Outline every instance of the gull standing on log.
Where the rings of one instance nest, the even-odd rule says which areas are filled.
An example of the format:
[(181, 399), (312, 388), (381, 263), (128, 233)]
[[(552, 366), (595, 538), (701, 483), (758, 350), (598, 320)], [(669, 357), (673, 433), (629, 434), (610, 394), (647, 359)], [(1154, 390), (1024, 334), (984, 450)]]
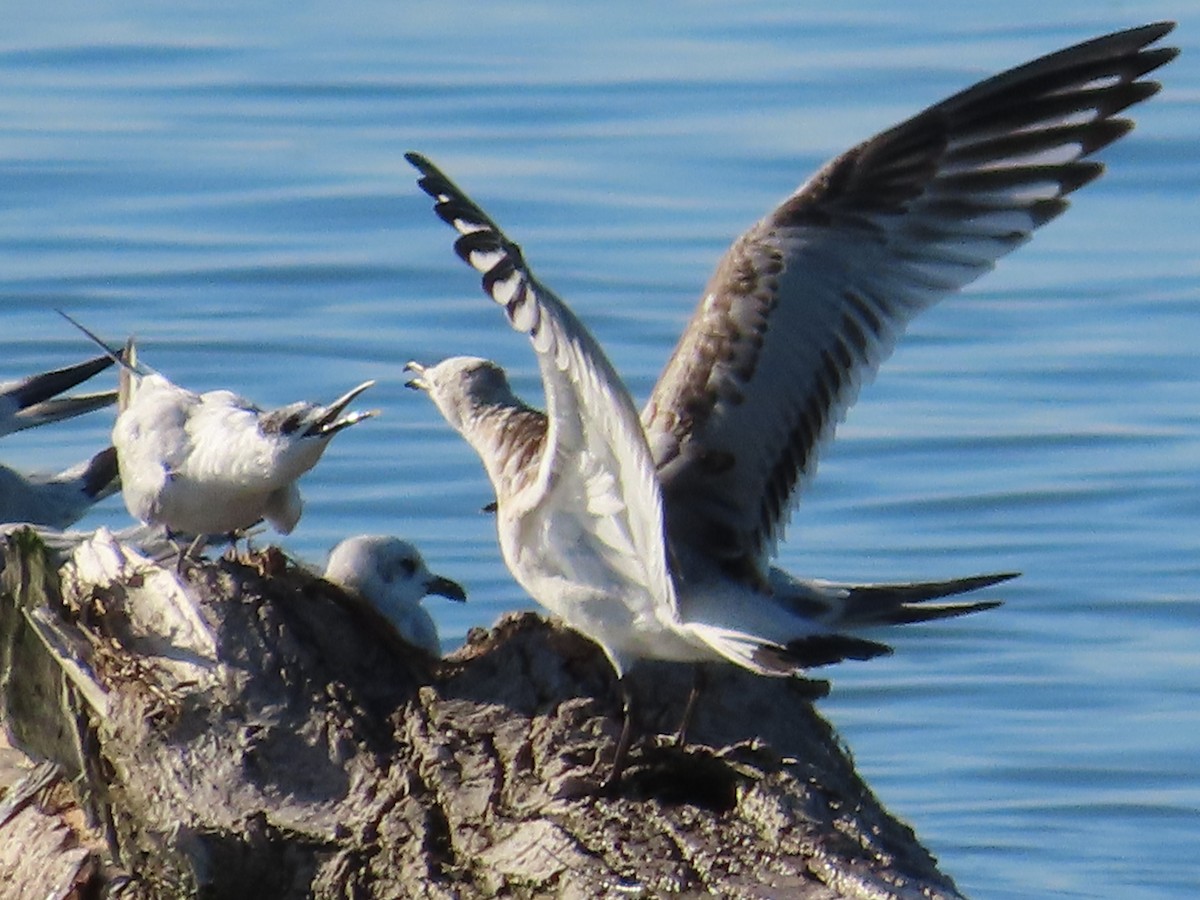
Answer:
[[(128, 341), (121, 364), (118, 413), (111, 437), (117, 454), (124, 500), (130, 513), (145, 524), (166, 526), (168, 532), (196, 537), (241, 532), (264, 519), (277, 531), (286, 535), (297, 525), (303, 508), (297, 480), (316, 465), (332, 438), (348, 427), (377, 414), (375, 410), (341, 414), (352, 401), (375, 383), (367, 380), (328, 405), (300, 402), (267, 411), (226, 389), (196, 393), (173, 384), (169, 379), (138, 364), (133, 340)], [(100, 346), (108, 346), (70, 319)]]
[(457, 602), (466, 601), (466, 591), (456, 582), (430, 572), (420, 553), (414, 545), (397, 537), (384, 535), (358, 535), (341, 541), (331, 552), (324, 578), (358, 594), (370, 603), (391, 622), (404, 640), (435, 657), (441, 657), (441, 647), (435, 621), (420, 601), (427, 595), (438, 595)]
[(479, 453), (497, 495), (499, 544), (511, 573), (534, 599), (601, 645), (619, 674), (636, 659), (729, 660), (764, 674), (889, 652), (886, 645), (844, 633), (849, 629), (953, 616), (997, 605), (993, 601), (926, 603), (1014, 577), (1004, 574), (918, 584), (855, 585), (797, 579), (770, 564), (801, 484), (814, 472), (818, 451), (915, 315), (974, 280), (1068, 207), (1067, 195), (1101, 175), (1103, 166), (1087, 158), (1133, 128), (1119, 113), (1158, 92), (1159, 85), (1142, 77), (1176, 57), (1177, 49), (1149, 46), (1172, 30), (1172, 23), (1159, 23), (1112, 34), (1058, 52), (981, 82), (829, 161), (782, 204), (735, 241), (720, 263), (639, 420), (630, 396), (594, 339), (562, 301), (535, 279), (516, 244), (426, 158), (408, 153), (439, 216), (461, 234), (455, 250), (483, 276), (483, 286), (536, 350), (547, 404), (544, 414), (514, 396), (501, 369), (487, 360), (459, 357), (428, 367), (411, 363), (412, 385), (427, 390), (442, 414)]

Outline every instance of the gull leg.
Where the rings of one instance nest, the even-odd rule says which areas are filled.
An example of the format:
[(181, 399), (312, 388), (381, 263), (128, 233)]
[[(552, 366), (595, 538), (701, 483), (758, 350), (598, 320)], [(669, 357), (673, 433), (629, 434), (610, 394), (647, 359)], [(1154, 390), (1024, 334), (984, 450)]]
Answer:
[(196, 558), (207, 544), (207, 535), (200, 534), (196, 536), (187, 548), (185, 555), (190, 558)]
[(617, 744), (610, 773), (604, 785), (605, 789), (612, 789), (619, 783), (621, 775), (626, 764), (629, 750), (632, 739), (633, 723), (633, 702), (632, 693), (625, 675), (621, 675), (618, 681), (622, 695), (623, 725)]
[(184, 575), (184, 570), (185, 562), (197, 558), (207, 542), (207, 535), (197, 535), (185, 549), (181, 549), (177, 560), (176, 569), (178, 575)]
[[(253, 550), (251, 543), (251, 529), (255, 526), (250, 526), (250, 528), (233, 530), (229, 532), (225, 536), (229, 543), (229, 549), (226, 555), (239, 562), (248, 563)], [(239, 552), (238, 547), (239, 540), (244, 540), (245, 546), (244, 554)]]
[(674, 737), (675, 746), (681, 748), (685, 747), (687, 732), (692, 720), (698, 698), (707, 686), (707, 670), (703, 664), (696, 664), (693, 668), (693, 681), (680, 723)]
[(227, 538), (233, 550), (234, 556), (237, 557), (237, 543), (240, 538), (245, 540), (245, 560), (254, 552), (252, 544), (252, 537), (265, 533), (265, 520), (261, 518), (247, 528), (237, 529), (228, 533)]

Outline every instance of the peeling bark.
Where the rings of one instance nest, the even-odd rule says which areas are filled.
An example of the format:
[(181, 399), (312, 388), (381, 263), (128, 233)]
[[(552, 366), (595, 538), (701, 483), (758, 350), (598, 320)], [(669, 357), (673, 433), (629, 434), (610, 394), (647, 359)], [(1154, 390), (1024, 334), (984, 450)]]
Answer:
[[(37, 853), (42, 877), (19, 896), (92, 896), (105, 887), (119, 897), (316, 897), (393, 898), (721, 896), (730, 898), (959, 897), (908, 828), (889, 816), (858, 777), (829, 725), (812, 710), (822, 683), (759, 678), (729, 667), (711, 667), (684, 750), (660, 739), (640, 738), (618, 790), (601, 790), (620, 727), (620, 702), (611, 671), (595, 645), (532, 614), (509, 615), (442, 662), (405, 645), (373, 610), (272, 551), (192, 566), (183, 577), (147, 562), (100, 533), (58, 571), (29, 533), (9, 538), (0, 601), (0, 712), (15, 746), (57, 769), (17, 770), (0, 802), (0, 877)], [(689, 666), (644, 663), (631, 673), (643, 735), (674, 731), (692, 682)], [(29, 784), (57, 770), (56, 803)], [(72, 820), (64, 797), (85, 813)]]

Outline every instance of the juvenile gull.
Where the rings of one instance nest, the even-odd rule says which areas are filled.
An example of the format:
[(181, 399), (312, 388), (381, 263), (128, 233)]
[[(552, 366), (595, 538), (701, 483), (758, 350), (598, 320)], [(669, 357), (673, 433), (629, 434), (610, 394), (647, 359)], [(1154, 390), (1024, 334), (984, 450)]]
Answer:
[[(200, 537), (242, 531), (264, 519), (279, 532), (289, 534), (301, 517), (302, 503), (297, 480), (317, 463), (333, 436), (376, 413), (371, 411), (342, 414), (345, 408), (374, 382), (364, 382), (328, 405), (300, 402), (267, 411), (225, 389), (198, 394), (175, 385), (164, 376), (139, 365), (133, 340), (127, 343), (121, 366), (117, 419), (111, 436), (117, 454), (124, 501), (131, 515), (147, 524), (161, 524), (171, 532)], [(74, 323), (103, 346), (99, 339)]]
[(441, 650), (436, 624), (420, 601), (427, 595), (437, 595), (459, 602), (465, 601), (466, 593), (458, 583), (430, 572), (418, 550), (410, 543), (394, 536), (378, 535), (358, 535), (341, 541), (331, 552), (324, 577), (363, 597), (390, 620), (405, 641), (424, 650), (432, 656), (441, 656)]
[(1175, 48), (1148, 48), (1174, 27), (1163, 22), (1101, 37), (985, 80), (835, 158), (733, 244), (721, 261), (639, 421), (630, 396), (593, 338), (560, 300), (533, 277), (520, 251), (487, 216), (424, 157), (408, 154), (439, 216), (460, 231), (456, 252), (483, 275), (483, 286), (537, 352), (548, 412), (542, 414), (515, 397), (495, 363), (461, 356), (428, 368), (413, 363), (414, 381), (480, 455), (497, 495), (499, 541), (510, 572), (536, 600), (602, 646), (619, 674), (637, 658), (727, 659), (763, 674), (888, 652), (886, 645), (845, 633), (846, 629), (947, 617), (995, 606), (994, 601), (921, 604), (1014, 577), (1004, 574), (919, 584), (857, 585), (798, 579), (769, 564), (800, 488), (815, 468), (818, 451), (913, 316), (977, 278), (1067, 207), (1067, 195), (1099, 176), (1103, 166), (1086, 158), (1130, 131), (1133, 123), (1117, 114), (1160, 89), (1142, 76), (1175, 58)]
[(76, 386), (112, 365), (114, 360), (106, 354), (72, 366), (40, 373), (19, 380), (0, 383), (0, 437), (21, 430), (79, 415), (112, 404), (117, 398), (116, 391), (110, 391), (63, 397), (56, 396)]
[(77, 522), (96, 502), (119, 490), (117, 457), (115, 448), (109, 447), (89, 459), (57, 474), (23, 474), (0, 464), (0, 523), (28, 523), (62, 530)]

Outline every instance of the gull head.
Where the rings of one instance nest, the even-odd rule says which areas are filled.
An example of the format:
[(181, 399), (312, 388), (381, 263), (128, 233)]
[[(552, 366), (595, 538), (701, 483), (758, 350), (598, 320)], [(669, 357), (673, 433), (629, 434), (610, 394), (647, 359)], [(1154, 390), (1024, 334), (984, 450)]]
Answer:
[(378, 410), (357, 411), (343, 415), (345, 408), (362, 393), (374, 385), (375, 381), (371, 380), (358, 385), (331, 403), (324, 405), (302, 401), (262, 413), (259, 418), (259, 428), (265, 434), (276, 434), (286, 437), (310, 437), (329, 438), (353, 424), (378, 415)]
[(417, 548), (407, 541), (388, 535), (358, 535), (341, 541), (331, 552), (324, 577), (361, 594), (378, 606), (414, 605), (427, 595), (438, 595), (457, 602), (465, 602), (466, 594), (462, 586), (448, 578), (431, 573)]
[(435, 622), (419, 604), (426, 595), (438, 595), (457, 602), (466, 601), (465, 591), (458, 583), (429, 571), (419, 551), (410, 542), (388, 535), (358, 535), (341, 541), (332, 551), (323, 577), (361, 596), (389, 619), (407, 642), (422, 648), (432, 655), (441, 655)]
[[(348, 404), (375, 383), (370, 381), (357, 386), (328, 405), (302, 401), (268, 411), (261, 411), (238, 398), (222, 399), (222, 405), (232, 410), (230, 418), (252, 411), (255, 426), (245, 445), (252, 452), (240, 454), (256, 464), (266, 464), (262, 473), (270, 488), (282, 488), (297, 479), (316, 465), (334, 436), (353, 425), (377, 415), (377, 410), (346, 412)], [(298, 493), (293, 497), (281, 496), (272, 499), (283, 505), (277, 508), (285, 511), (280, 520), (294, 525), (301, 512)], [(206, 399), (228, 392), (210, 392), (201, 398)]]
[(448, 423), (461, 433), (466, 433), (470, 423), (481, 411), (497, 407), (510, 407), (521, 403), (513, 394), (503, 369), (492, 361), (476, 357), (459, 356), (449, 358), (433, 366), (425, 366), (416, 362), (409, 362), (404, 369), (414, 375), (406, 383), (408, 387), (427, 392)]

